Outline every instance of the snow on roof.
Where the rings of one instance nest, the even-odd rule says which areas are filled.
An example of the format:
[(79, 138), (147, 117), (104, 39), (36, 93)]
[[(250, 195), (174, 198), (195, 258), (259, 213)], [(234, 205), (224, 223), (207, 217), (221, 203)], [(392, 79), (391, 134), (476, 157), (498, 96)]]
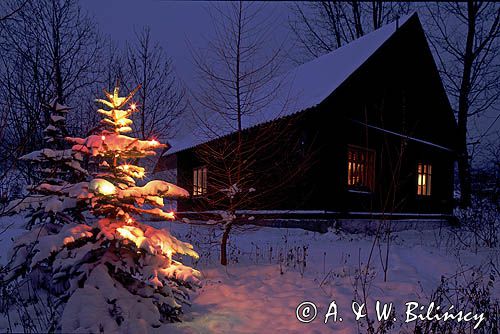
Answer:
[[(398, 26), (405, 24), (414, 14), (410, 14), (384, 26), (351, 42), (331, 52), (314, 59), (295, 68), (276, 80), (280, 80), (280, 95), (258, 115), (245, 116), (242, 120), (244, 129), (248, 128), (296, 113), (319, 104), (331, 94), (379, 49), (395, 32)], [(175, 138), (168, 141), (172, 148), (164, 152), (163, 156), (179, 152), (188, 149), (206, 142), (236, 132), (234, 128), (221, 129), (219, 136), (205, 137), (201, 135), (189, 134), (183, 137)], [(220, 122), (216, 120), (209, 123), (220, 129)]]

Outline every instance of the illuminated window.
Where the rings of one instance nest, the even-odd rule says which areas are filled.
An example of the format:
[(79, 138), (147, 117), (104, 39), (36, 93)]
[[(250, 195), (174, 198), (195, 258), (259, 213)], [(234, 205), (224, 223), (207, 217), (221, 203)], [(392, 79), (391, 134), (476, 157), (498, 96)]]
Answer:
[(375, 151), (358, 147), (350, 146), (348, 148), (348, 177), (347, 182), (349, 187), (372, 191), (374, 190), (375, 167)]
[(432, 165), (428, 163), (424, 163), (420, 162), (417, 165), (417, 195), (424, 196), (430, 196), (431, 194), (431, 183), (432, 169)]
[(205, 167), (201, 167), (193, 169), (193, 196), (198, 196), (205, 195), (207, 191), (207, 168)]

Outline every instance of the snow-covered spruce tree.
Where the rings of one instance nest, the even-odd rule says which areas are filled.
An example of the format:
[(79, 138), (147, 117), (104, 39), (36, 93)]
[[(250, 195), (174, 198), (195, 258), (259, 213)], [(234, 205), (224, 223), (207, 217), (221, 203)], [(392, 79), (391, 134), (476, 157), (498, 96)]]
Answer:
[(28, 217), (28, 229), (35, 224), (40, 223), (46, 224), (47, 228), (58, 230), (61, 224), (72, 222), (84, 222), (82, 212), (87, 209), (86, 198), (81, 196), (82, 191), (88, 184), (84, 180), (88, 174), (86, 170), (81, 167), (82, 154), (72, 150), (65, 138), (67, 134), (65, 120), (70, 108), (66, 106), (59, 104), (56, 98), (44, 107), (48, 109), (49, 115), (49, 124), (44, 130), (45, 147), (20, 157), (20, 159), (36, 165), (31, 176), (35, 183), (27, 186), (28, 194), (25, 198), (11, 202), (9, 206), (14, 213), (23, 210), (29, 210)]
[[(199, 284), (197, 271), (171, 258), (176, 254), (184, 254), (197, 258), (197, 254), (190, 244), (179, 241), (164, 230), (159, 230), (136, 221), (134, 216), (147, 214), (166, 219), (174, 219), (173, 213), (163, 212), (163, 198), (188, 197), (187, 191), (172, 184), (158, 180), (151, 181), (141, 187), (136, 185), (135, 179), (144, 177), (145, 169), (131, 162), (155, 154), (154, 150), (166, 147), (155, 140), (139, 140), (122, 134), (132, 131), (129, 117), (136, 109), (135, 104), (125, 107), (137, 89), (125, 97), (119, 97), (118, 86), (112, 94), (105, 92), (108, 100), (97, 100), (108, 108), (97, 111), (105, 116), (102, 121), (106, 128), (100, 134), (87, 137), (69, 139), (75, 143), (72, 150), (93, 156), (99, 163), (100, 170), (89, 183), (89, 194), (93, 213), (100, 219), (83, 234), (88, 246), (81, 246), (95, 248), (86, 254), (92, 254), (82, 266), (83, 281), (77, 280), (83, 288), (77, 290), (70, 298), (63, 314), (62, 331), (89, 330), (113, 330), (121, 327), (136, 332), (146, 332), (150, 326), (157, 327), (162, 322), (178, 321), (182, 304), (187, 303), (188, 291)], [(108, 321), (102, 317), (102, 313), (111, 315), (113, 321)], [(71, 238), (69, 244), (82, 243)]]
[(15, 242), (14, 250), (21, 249), (27, 253), (26, 245), (31, 244), (33, 256), (28, 260), (31, 271), (42, 266), (52, 269), (50, 284), (60, 304), (63, 309), (60, 325), (63, 332), (122, 332), (145, 333), (165, 322), (180, 321), (182, 304), (188, 303), (189, 291), (199, 285), (199, 272), (172, 258), (183, 254), (198, 258), (191, 245), (176, 239), (165, 230), (160, 230), (136, 221), (136, 217), (144, 213), (171, 220), (175, 215), (163, 211), (163, 198), (175, 198), (188, 196), (187, 191), (167, 182), (154, 180), (142, 186), (136, 186), (135, 179), (144, 177), (145, 169), (131, 163), (143, 157), (155, 154), (154, 150), (165, 146), (154, 140), (143, 141), (121, 134), (131, 131), (129, 115), (135, 111), (135, 106), (125, 107), (135, 91), (125, 98), (118, 96), (119, 89), (115, 87), (114, 94), (106, 93), (108, 100), (98, 100), (110, 110), (98, 109), (105, 117), (102, 121), (106, 127), (101, 133), (84, 138), (66, 138), (75, 144), (72, 150), (90, 155), (100, 166), (100, 171), (94, 175), (85, 194), (91, 204), (91, 211), (97, 218), (93, 224), (67, 224), (55, 235), (49, 235), (40, 228), (35, 229)]
[[(55, 325), (55, 320), (48, 314), (52, 311), (45, 308), (42, 315), (39, 305), (36, 305), (37, 295), (29, 287), (48, 290), (49, 296), (58, 294), (65, 287), (52, 282), (53, 262), (49, 261), (39, 261), (41, 255), (50, 255), (51, 248), (46, 240), (56, 240), (65, 225), (85, 222), (83, 212), (88, 210), (88, 198), (87, 194), (88, 184), (85, 179), (88, 175), (87, 171), (81, 167), (82, 153), (72, 151), (70, 144), (65, 138), (67, 134), (65, 120), (70, 108), (62, 105), (55, 99), (43, 106), (48, 110), (49, 125), (44, 129), (44, 148), (25, 155), (19, 158), (28, 162), (32, 167), (31, 177), (34, 182), (26, 187), (27, 193), (25, 197), (11, 202), (5, 211), (12, 213), (23, 211), (27, 212), (27, 228), (32, 230), (17, 240), (10, 255), (10, 261), (6, 267), (8, 271), (0, 270), (8, 275), (0, 275), (0, 284), (3, 288), (0, 292), (4, 305), (10, 305), (13, 314), (21, 318), (14, 322), (23, 323), (23, 330), (34, 331), (42, 331), (51, 330)], [(43, 251), (41, 247), (49, 247)], [(34, 326), (35, 323), (45, 325)]]

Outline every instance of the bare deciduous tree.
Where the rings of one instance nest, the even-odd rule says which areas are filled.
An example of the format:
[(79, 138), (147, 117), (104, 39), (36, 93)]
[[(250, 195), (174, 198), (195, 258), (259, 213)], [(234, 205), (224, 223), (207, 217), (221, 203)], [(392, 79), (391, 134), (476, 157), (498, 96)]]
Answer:
[(330, 52), (369, 32), (378, 28), (402, 15), (409, 13), (410, 5), (405, 2), (395, 2), (373, 1), (369, 2), (357, 1), (316, 1), (318, 2), (296, 3), (292, 4), (293, 15), (290, 20), (289, 25), (297, 40), (298, 45), (302, 51), (298, 58), (317, 57), (325, 53)]
[(31, 0), (23, 0), (21, 1), (6, 1), (0, 5), (0, 21), (13, 20), (15, 20), (15, 17), (17, 13), (23, 9), (23, 7)]
[(126, 86), (134, 87), (138, 84), (142, 85), (137, 94), (139, 115), (134, 123), (134, 130), (141, 139), (148, 139), (152, 137), (166, 139), (173, 136), (180, 117), (186, 108), (185, 91), (176, 77), (172, 61), (159, 44), (152, 41), (150, 28), (146, 27), (141, 32), (137, 33), (135, 42), (127, 45), (125, 63), (120, 76)]
[[(201, 146), (197, 151), (199, 160), (208, 169), (208, 185), (205, 200), (210, 207), (221, 208), (225, 214), (222, 220), (224, 227), (221, 240), (221, 265), (227, 265), (227, 244), (232, 227), (243, 222), (236, 223), (237, 210), (250, 208), (271, 192), (284, 186), (290, 179), (303, 171), (298, 164), (292, 164), (298, 150), (299, 140), (291, 134), (288, 119), (248, 129), (253, 119), (257, 119), (274, 107), (279, 111), (273, 115), (277, 117), (286, 109), (286, 101), (279, 99), (282, 81), (277, 77), (280, 73), (284, 55), (284, 44), (275, 43), (273, 49), (271, 40), (275, 19), (272, 11), (265, 12), (266, 5), (262, 3), (249, 3), (240, 1), (229, 3), (219, 7), (211, 7), (210, 13), (214, 27), (215, 36), (207, 41), (207, 48), (193, 51), (193, 57), (201, 84), (195, 94), (195, 116), (206, 139), (215, 139), (215, 141)], [(287, 147), (278, 154), (274, 145), (279, 142)], [(263, 180), (267, 180), (265, 187), (259, 188)], [(229, 137), (219, 138), (230, 133)]]
[[(4, 127), (2, 133), (2, 157), (6, 159), (0, 162), (3, 172), (10, 170), (19, 156), (40, 146), (42, 142), (42, 131), (48, 123), (50, 114), (41, 106), (57, 96), (59, 102), (80, 107), (81, 96), (91, 86), (96, 83), (97, 74), (100, 70), (98, 59), (100, 46), (100, 38), (88, 16), (82, 12), (78, 3), (73, 0), (42, 0), (24, 2), (15, 15), (15, 19), (0, 21), (0, 83), (1, 117)], [(70, 128), (70, 132), (79, 133), (78, 122), (68, 119), (68, 125), (78, 125)], [(72, 113), (69, 117), (78, 119), (82, 113)]]
[(468, 122), (471, 117), (481, 114), (488, 110), (500, 100), (500, 5), (492, 2), (474, 1), (460, 2), (436, 3), (432, 5), (427, 5), (430, 29), (428, 29), (431, 43), (438, 57), (440, 70), (448, 93), (451, 97), (457, 118), (459, 142), (458, 153), (458, 167), (461, 190), (461, 207), (469, 206), (471, 201), (471, 175), (470, 166)]

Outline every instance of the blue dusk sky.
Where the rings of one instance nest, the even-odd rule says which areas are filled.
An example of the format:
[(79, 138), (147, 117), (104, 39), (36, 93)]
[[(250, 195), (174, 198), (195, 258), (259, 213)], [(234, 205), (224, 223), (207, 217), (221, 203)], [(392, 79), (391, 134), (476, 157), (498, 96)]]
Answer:
[[(205, 47), (205, 37), (210, 37), (212, 27), (207, 9), (214, 4), (208, 1), (174, 1), (152, 0), (82, 0), (81, 5), (97, 23), (100, 32), (110, 37), (122, 47), (126, 41), (133, 41), (135, 37), (134, 31), (139, 31), (146, 26), (150, 27), (153, 40), (159, 42), (168, 55), (172, 58), (177, 75), (188, 88), (194, 89), (195, 73), (188, 47), (187, 40), (195, 47)], [(276, 14), (276, 28), (274, 33), (276, 41), (287, 41), (288, 45), (292, 45), (293, 37), (288, 27), (287, 21), (291, 13), (289, 2), (276, 2), (269, 5), (269, 9)], [(470, 127), (471, 133), (482, 133), (489, 127), (497, 116), (500, 108), (497, 108), (477, 119), (471, 120)], [(488, 137), (493, 138), (495, 133), (500, 131), (500, 121), (497, 120), (488, 132)], [(291, 64), (285, 65), (290, 69)]]
[[(203, 47), (205, 43), (204, 36), (209, 37), (212, 30), (210, 19), (207, 10), (215, 2), (204, 1), (124, 0), (85, 0), (80, 2), (98, 24), (100, 32), (123, 45), (125, 41), (133, 41), (135, 37), (134, 31), (139, 31), (146, 26), (150, 27), (152, 36), (155, 42), (159, 42), (166, 52), (173, 60), (178, 75), (188, 86), (193, 77), (194, 71), (188, 48), (187, 40), (195, 47)], [(275, 34), (278, 39), (290, 39), (288, 35), (287, 19), (290, 12), (288, 2), (279, 2), (270, 5), (269, 9), (274, 11), (279, 19), (284, 23), (276, 26), (282, 28), (276, 30)]]

